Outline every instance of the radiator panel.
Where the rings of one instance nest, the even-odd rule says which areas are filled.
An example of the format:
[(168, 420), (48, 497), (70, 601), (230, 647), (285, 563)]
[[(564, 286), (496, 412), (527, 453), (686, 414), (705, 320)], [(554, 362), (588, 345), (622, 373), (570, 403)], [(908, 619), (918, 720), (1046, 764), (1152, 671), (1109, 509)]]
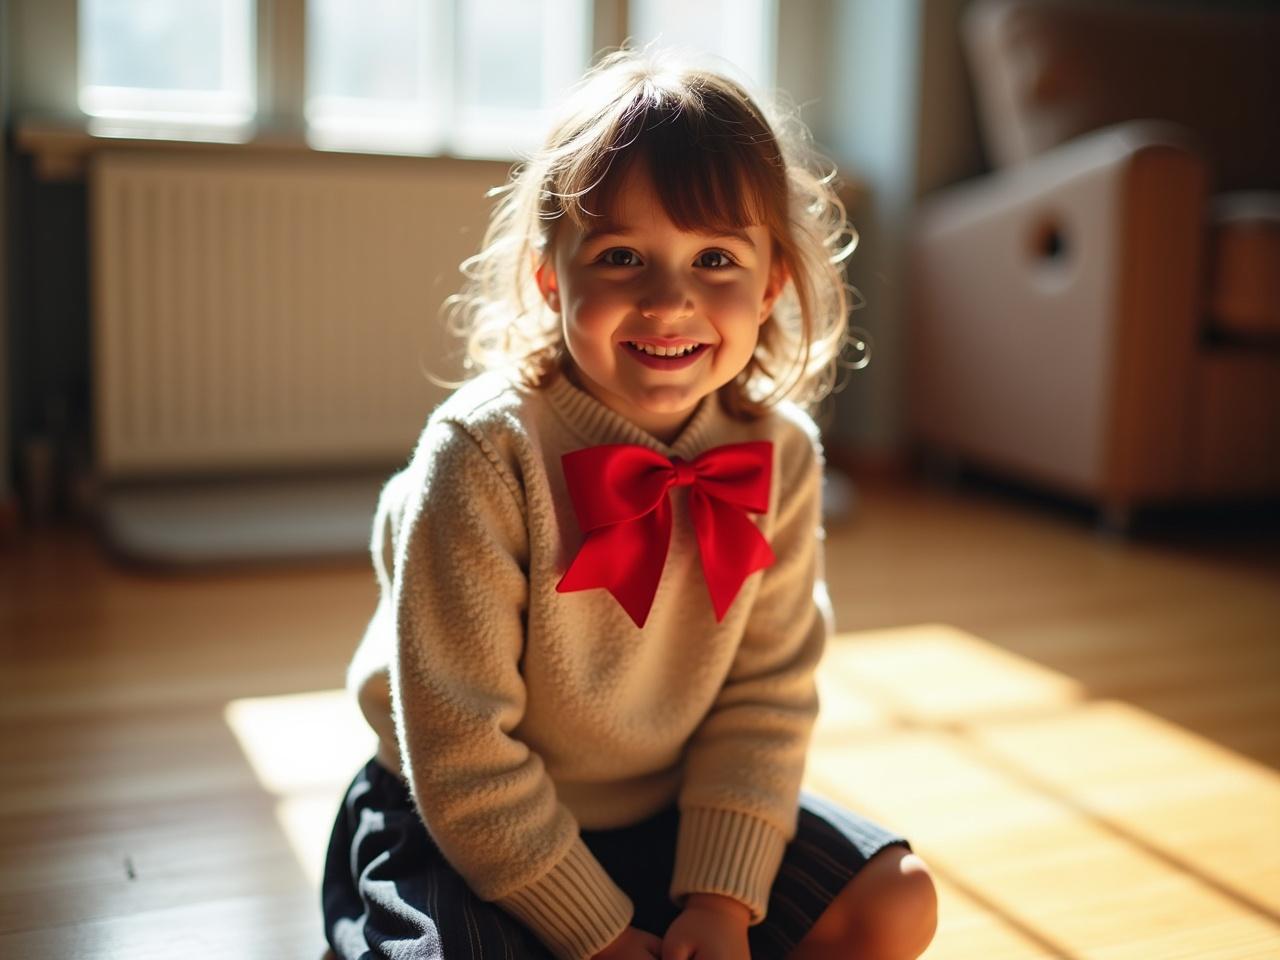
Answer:
[(156, 153), (101, 153), (91, 181), (96, 457), (104, 477), (209, 474), (404, 461), (433, 404), (447, 392), (431, 384), (424, 371), (455, 377), (454, 346), (443, 333), (438, 306), (458, 286), (457, 264), (474, 250), (485, 216), (492, 169), (325, 158), (271, 159), (204, 158)]

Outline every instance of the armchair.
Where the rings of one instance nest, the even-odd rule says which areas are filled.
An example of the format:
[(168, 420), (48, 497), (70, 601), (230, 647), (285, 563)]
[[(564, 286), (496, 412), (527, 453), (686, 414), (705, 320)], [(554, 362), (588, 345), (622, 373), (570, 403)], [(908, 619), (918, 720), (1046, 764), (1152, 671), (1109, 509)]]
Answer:
[(914, 441), (927, 450), (1000, 470), (1099, 505), (1109, 526), (1127, 528), (1133, 509), (1148, 503), (1280, 494), (1280, 127), (1279, 16), (1044, 0), (978, 0), (966, 15), (964, 35), (992, 174), (941, 191), (923, 202), (911, 231), (909, 420)]

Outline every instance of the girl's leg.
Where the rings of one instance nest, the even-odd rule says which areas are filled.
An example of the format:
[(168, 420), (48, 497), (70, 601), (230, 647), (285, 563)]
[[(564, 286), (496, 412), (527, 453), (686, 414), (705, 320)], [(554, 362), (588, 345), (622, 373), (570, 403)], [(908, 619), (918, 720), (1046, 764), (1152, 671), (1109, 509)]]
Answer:
[(912, 960), (922, 954), (933, 938), (937, 922), (937, 897), (933, 881), (923, 860), (902, 846), (888, 846), (872, 857), (853, 877), (824, 911), (809, 932), (789, 955), (789, 960), (906, 960)]

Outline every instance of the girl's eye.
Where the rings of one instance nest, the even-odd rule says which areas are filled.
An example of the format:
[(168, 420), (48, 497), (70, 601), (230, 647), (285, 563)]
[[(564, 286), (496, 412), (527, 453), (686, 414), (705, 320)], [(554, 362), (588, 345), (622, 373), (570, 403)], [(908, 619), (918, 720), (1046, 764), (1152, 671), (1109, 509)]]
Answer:
[(722, 269), (734, 265), (735, 261), (724, 251), (720, 250), (708, 250), (700, 254), (695, 264), (700, 267), (712, 269)]
[(609, 266), (617, 266), (622, 267), (635, 265), (637, 260), (636, 254), (631, 250), (624, 248), (613, 248), (606, 250), (598, 259), (597, 261)]

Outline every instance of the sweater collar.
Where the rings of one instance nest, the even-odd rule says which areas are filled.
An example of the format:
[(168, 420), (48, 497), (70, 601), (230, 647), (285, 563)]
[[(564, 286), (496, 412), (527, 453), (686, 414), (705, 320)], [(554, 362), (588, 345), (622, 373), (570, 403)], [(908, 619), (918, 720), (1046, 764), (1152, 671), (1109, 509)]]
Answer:
[(718, 435), (717, 420), (725, 415), (716, 394), (704, 397), (681, 432), (669, 446), (575, 385), (563, 372), (559, 372), (545, 389), (552, 406), (571, 431), (589, 445), (620, 443), (639, 444), (669, 457), (692, 459), (705, 450), (709, 439)]

